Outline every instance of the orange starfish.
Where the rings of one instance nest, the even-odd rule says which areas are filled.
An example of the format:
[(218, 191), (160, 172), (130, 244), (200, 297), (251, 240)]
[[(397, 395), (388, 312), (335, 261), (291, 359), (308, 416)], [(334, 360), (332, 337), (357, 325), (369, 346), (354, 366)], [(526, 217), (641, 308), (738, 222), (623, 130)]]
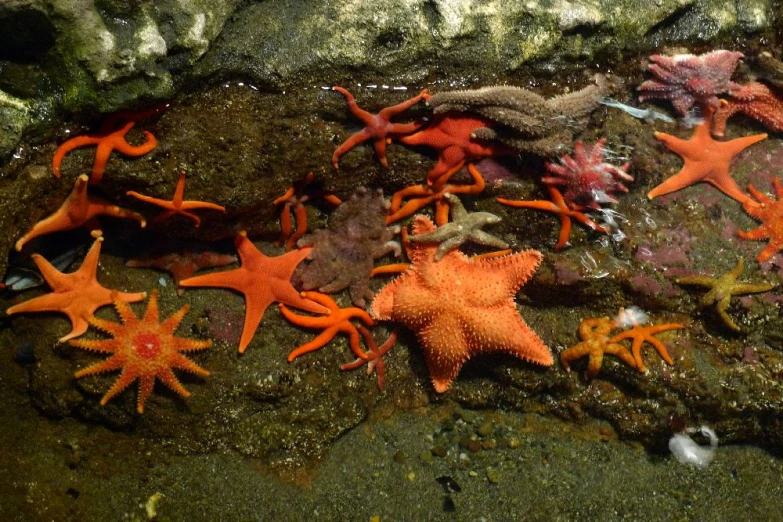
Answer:
[[(284, 194), (273, 201), (274, 205), (283, 205), (280, 215), (281, 235), (276, 242), (277, 247), (285, 244), (285, 250), (290, 251), (301, 237), (306, 233), (308, 225), (306, 208), (302, 205), (310, 199), (321, 198), (338, 207), (343, 202), (336, 196), (318, 189), (307, 191), (314, 178), (312, 170), (304, 179), (296, 181)], [(296, 229), (292, 235), (291, 207), (293, 207), (296, 220)]]
[(90, 184), (95, 184), (101, 181), (106, 165), (113, 149), (125, 155), (135, 157), (143, 156), (153, 150), (157, 145), (157, 140), (150, 132), (144, 131), (146, 142), (137, 146), (131, 145), (126, 141), (125, 136), (135, 124), (135, 121), (129, 121), (121, 128), (112, 132), (108, 131), (71, 138), (60, 145), (53, 156), (52, 167), (55, 175), (58, 179), (61, 177), (60, 168), (64, 156), (69, 152), (77, 148), (92, 145), (97, 145), (97, 149), (91, 177)]
[(738, 229), (738, 236), (745, 239), (756, 240), (769, 239), (769, 243), (761, 252), (756, 259), (760, 262), (766, 261), (783, 247), (783, 190), (780, 179), (776, 177), (773, 181), (776, 195), (776, 199), (770, 198), (756, 189), (752, 184), (748, 184), (748, 190), (755, 200), (750, 199), (743, 203), (743, 207), (748, 214), (763, 223), (757, 228), (746, 232)]
[(453, 113), (437, 114), (428, 127), (414, 134), (400, 138), (401, 143), (412, 146), (417, 146), (421, 145), (433, 148), (438, 152), (438, 160), (434, 168), (427, 175), (427, 185), (444, 185), (452, 175), (460, 170), (465, 163), (475, 162), (483, 158), (517, 154), (515, 150), (507, 146), (477, 141), (472, 138), (472, 133), (481, 128), (491, 127), (492, 123), (487, 120), (477, 117)]
[(331, 90), (341, 93), (346, 99), (350, 112), (364, 123), (365, 127), (351, 136), (336, 149), (332, 157), (332, 163), (335, 169), (339, 168), (338, 163), (341, 156), (360, 143), (372, 139), (376, 153), (380, 162), (385, 167), (389, 167), (385, 153), (387, 143), (392, 138), (408, 135), (422, 127), (423, 122), (399, 123), (392, 123), (390, 119), (424, 99), (428, 99), (427, 89), (422, 90), (420, 94), (410, 99), (396, 105), (384, 108), (378, 114), (372, 114), (360, 108), (357, 104), (353, 95), (343, 87), (335, 86)]
[(340, 332), (349, 335), (349, 343), (352, 350), (360, 359), (365, 360), (369, 357), (360, 347), (359, 333), (350, 320), (357, 319), (368, 326), (372, 326), (374, 322), (367, 312), (358, 307), (339, 308), (333, 299), (327, 295), (315, 292), (301, 292), (302, 297), (324, 306), (328, 310), (327, 315), (314, 317), (297, 315), (292, 312), (283, 304), (279, 305), (280, 311), (285, 318), (294, 324), (308, 328), (323, 329), (324, 331), (311, 341), (300, 346), (291, 352), (288, 357), (288, 361), (291, 362), (301, 355), (320, 349), (333, 339)]
[(377, 374), (377, 381), (379, 390), (383, 390), (385, 386), (385, 366), (383, 360), (383, 356), (395, 345), (398, 334), (398, 330), (394, 329), (385, 342), (379, 348), (377, 345), (371, 333), (366, 327), (359, 325), (358, 329), (365, 341), (369, 349), (366, 360), (359, 358), (352, 362), (341, 366), (341, 370), (354, 370), (367, 363), (367, 375), (371, 375), (374, 370)]
[(664, 344), (653, 335), (666, 331), (685, 328), (683, 324), (675, 323), (669, 324), (644, 326), (636, 325), (629, 330), (624, 331), (610, 339), (608, 343), (616, 343), (626, 339), (633, 339), (631, 351), (635, 361), (635, 366), (639, 371), (643, 373), (647, 371), (641, 356), (641, 350), (642, 346), (645, 341), (651, 344), (658, 352), (662, 358), (669, 366), (673, 365), (673, 361)]
[[(429, 185), (423, 184), (406, 187), (398, 191), (392, 196), (390, 210), (385, 222), (389, 224), (409, 216), (434, 201), (436, 206), (435, 213), (435, 221), (438, 226), (448, 223), (449, 203), (443, 200), (446, 193), (455, 194), (479, 194), (485, 187), (485, 181), (480, 173), (471, 162), (468, 166), (468, 171), (474, 181), (473, 185), (463, 185), (443, 184)], [(403, 200), (408, 197), (415, 197), (403, 204)]]
[(225, 207), (210, 202), (194, 201), (183, 201), (184, 193), (184, 187), (186, 174), (183, 170), (179, 175), (179, 177), (172, 200), (164, 200), (144, 195), (134, 191), (127, 191), (126, 194), (142, 201), (156, 205), (166, 210), (151, 220), (151, 223), (160, 222), (176, 214), (181, 214), (193, 220), (196, 228), (200, 226), (201, 220), (198, 216), (193, 213), (186, 211), (196, 209), (211, 209), (225, 212)]
[[(505, 256), (479, 260), (470, 258), (455, 249), (447, 253), (438, 261), (434, 261), (437, 245), (422, 243), (411, 245), (411, 268), (386, 286), (377, 294), (372, 304), (371, 313), (375, 319), (395, 321), (413, 330), (417, 335), (422, 346), (435, 390), (439, 393), (446, 392), (468, 358), (481, 353), (496, 352), (506, 353), (531, 362), (548, 366), (554, 363), (551, 354), (543, 342), (525, 323), (516, 309), (514, 297), (519, 289), (532, 275), (542, 258), (540, 251), (529, 250)], [(423, 234), (434, 230), (435, 226), (427, 216), (417, 215), (414, 219), (413, 234)]]
[(21, 251), (24, 245), (33, 238), (54, 232), (74, 229), (84, 225), (95, 234), (100, 232), (100, 226), (95, 218), (100, 215), (106, 215), (114, 217), (133, 219), (139, 221), (141, 227), (146, 227), (146, 220), (139, 214), (104, 201), (99, 198), (88, 195), (87, 190), (88, 176), (82, 175), (77, 178), (72, 191), (57, 211), (34, 225), (31, 229), (16, 242), (15, 247), (17, 251)]
[(69, 318), (72, 324), (72, 329), (70, 333), (60, 338), (59, 342), (63, 342), (81, 335), (88, 329), (87, 318), (97, 309), (112, 302), (117, 299), (128, 302), (140, 301), (146, 297), (146, 293), (127, 293), (105, 288), (97, 282), (97, 268), (103, 237), (98, 237), (93, 244), (79, 269), (72, 273), (62, 273), (41, 256), (35, 253), (31, 256), (47, 283), (52, 288), (53, 292), (32, 299), (7, 309), (6, 313), (10, 315), (18, 313), (41, 312), (62, 312)]
[(313, 301), (302, 298), (290, 282), (291, 276), (298, 265), (305, 259), (312, 249), (304, 248), (272, 258), (265, 255), (258, 250), (242, 231), (235, 238), (234, 242), (240, 258), (241, 266), (233, 270), (211, 273), (186, 279), (178, 283), (184, 287), (209, 287), (230, 288), (244, 295), (246, 306), (244, 325), (238, 352), (243, 353), (252, 339), (260, 323), (267, 308), (274, 302), (279, 302), (314, 313), (326, 313), (327, 309)]
[(170, 389), (182, 397), (189, 397), (190, 393), (185, 389), (172, 371), (175, 367), (206, 378), (210, 373), (181, 353), (204, 350), (212, 345), (210, 340), (205, 341), (175, 337), (174, 333), (189, 309), (187, 304), (162, 323), (159, 323), (157, 291), (152, 291), (147, 309), (142, 319), (138, 318), (127, 303), (118, 298), (113, 301), (122, 323), (117, 323), (91, 316), (87, 319), (92, 326), (111, 335), (113, 339), (69, 341), (71, 345), (97, 352), (112, 354), (109, 358), (74, 373), (76, 378), (122, 369), (122, 373), (100, 401), (102, 406), (138, 379), (139, 391), (137, 402), (137, 413), (143, 413), (145, 403), (153, 391), (155, 379), (159, 379)]
[(503, 198), (496, 198), (498, 202), (502, 204), (519, 208), (530, 208), (552, 212), (558, 215), (561, 223), (561, 228), (558, 241), (555, 246), (555, 252), (566, 246), (570, 237), (571, 227), (571, 219), (575, 219), (580, 223), (597, 232), (607, 232), (607, 229), (599, 225), (583, 213), (572, 209), (566, 204), (562, 195), (557, 188), (548, 186), (547, 190), (552, 201), (540, 200), (529, 201), (517, 200), (510, 200)]
[(681, 170), (650, 191), (647, 196), (650, 199), (673, 192), (700, 182), (710, 183), (730, 197), (742, 203), (748, 200), (749, 196), (742, 191), (730, 175), (729, 170), (732, 159), (747, 147), (765, 139), (767, 134), (748, 136), (724, 142), (719, 142), (713, 139), (710, 133), (710, 123), (715, 109), (708, 108), (705, 115), (705, 121), (696, 127), (691, 139), (687, 141), (665, 133), (656, 132), (654, 136), (669, 149), (682, 157), (684, 164)]
[(632, 368), (637, 368), (636, 361), (627, 348), (607, 336), (617, 328), (616, 322), (608, 317), (600, 318), (586, 318), (579, 324), (579, 332), (582, 342), (561, 352), (560, 356), (561, 364), (570, 373), (570, 362), (585, 356), (589, 356), (588, 366), (584, 376), (588, 379), (592, 379), (599, 373), (602, 366), (604, 354), (615, 355)]
[(760, 122), (767, 128), (776, 132), (783, 132), (783, 95), (774, 91), (764, 84), (759, 82), (751, 82), (745, 85), (737, 85), (729, 91), (727, 99), (721, 99), (713, 120), (712, 134), (719, 137), (723, 136), (728, 118), (737, 113), (741, 113)]

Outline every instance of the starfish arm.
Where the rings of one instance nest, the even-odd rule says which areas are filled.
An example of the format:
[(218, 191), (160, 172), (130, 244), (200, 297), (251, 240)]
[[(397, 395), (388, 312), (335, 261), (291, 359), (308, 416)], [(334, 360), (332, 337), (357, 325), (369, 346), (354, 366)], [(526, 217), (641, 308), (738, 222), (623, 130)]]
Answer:
[(64, 156), (73, 150), (81, 147), (98, 144), (101, 139), (93, 136), (77, 136), (62, 143), (55, 152), (52, 162), (52, 167), (55, 175), (58, 180), (61, 176), (61, 164)]
[(347, 89), (337, 86), (333, 86), (331, 90), (338, 92), (344, 96), (349, 110), (352, 114), (366, 125), (373, 123), (374, 115), (359, 107), (354, 97)]
[(474, 230), (469, 234), (468, 239), (473, 242), (482, 245), (500, 249), (508, 249), (508, 243), (493, 235), (481, 230)]
[(116, 351), (115, 339), (93, 340), (84, 340), (78, 339), (76, 340), (70, 340), (69, 345), (96, 352), (110, 354)]
[(355, 355), (359, 358), (364, 360), (368, 359), (368, 354), (364, 352), (361, 348), (360, 343), (360, 337), (358, 332), (356, 328), (347, 320), (340, 328), (341, 331), (345, 333), (349, 336), (349, 345)]
[[(144, 411), (144, 405), (152, 393), (154, 388), (155, 376), (153, 375), (139, 375), (139, 383), (137, 399), (137, 412), (142, 415)], [(190, 395), (186, 391), (186, 396)]]
[(185, 183), (186, 175), (185, 171), (180, 171), (179, 176), (171, 202), (174, 207), (181, 207), (184, 199), (184, 187)]
[(445, 226), (448, 222), (448, 216), (449, 208), (447, 204), (441, 199), (435, 198), (435, 210), (434, 217), (436, 225), (441, 226)]
[(456, 236), (441, 242), (438, 247), (435, 254), (435, 260), (438, 261), (442, 259), (449, 251), (459, 246), (463, 243), (464, 239), (458, 236)]
[(428, 175), (427, 183), (438, 191), (442, 190), (449, 180), (465, 166), (467, 156), (462, 149), (454, 147), (449, 147), (443, 151), (441, 157), (436, 165)]
[(392, 106), (384, 108), (378, 113), (383, 119), (388, 120), (418, 103), (423, 99), (428, 97), (428, 89), (423, 89), (419, 94), (409, 99)]
[(286, 203), (281, 211), (280, 215), (280, 219), (281, 233), (278, 239), (276, 240), (275, 245), (279, 247), (283, 245), (286, 241), (290, 235), (292, 230), (292, 217), (290, 209), (290, 204)]
[(661, 357), (669, 366), (673, 366), (673, 360), (670, 355), (664, 343), (657, 339), (653, 337), (649, 337), (645, 339), (645, 340), (654, 347)]
[[(679, 155), (682, 156), (688, 153), (689, 149), (688, 140), (684, 140), (663, 132), (655, 132), (654, 137), (663, 144), (666, 148)], [(702, 129), (702, 126), (697, 126), (694, 136), (698, 135), (700, 129)]]
[(126, 141), (124, 139), (116, 143), (114, 148), (119, 152), (125, 155), (135, 157), (142, 156), (154, 150), (158, 143), (154, 135), (148, 131), (144, 131), (146, 141), (138, 146), (131, 145)]
[(424, 185), (413, 185), (404, 188), (394, 193), (392, 197), (389, 211), (393, 213), (397, 211), (401, 208), (404, 199), (410, 197), (419, 197), (431, 195), (433, 194), (432, 190), (428, 187)]
[(188, 288), (194, 287), (229, 288), (245, 295), (247, 287), (249, 288), (247, 271), (241, 268), (231, 270), (209, 273), (196, 276), (181, 280), (179, 286)]
[(736, 265), (727, 273), (722, 277), (727, 277), (734, 281), (741, 275), (744, 270), (744, 258), (740, 257), (738, 260)]
[(218, 211), (225, 212), (225, 207), (214, 203), (191, 200), (187, 201), (184, 201), (179, 208), (183, 210), (206, 209), (216, 210)]
[(246, 294), (245, 299), (245, 315), (243, 329), (239, 344), (238, 352), (243, 353), (251, 342), (264, 315), (266, 310), (273, 301), (270, 299), (263, 300), (259, 299), (252, 301)]
[[(752, 197), (756, 199), (758, 203), (768, 204), (773, 203), (773, 200), (763, 193), (759, 191), (756, 187), (749, 183), (748, 182), (747, 189), (749, 193), (750, 193)], [(778, 182), (779, 178), (775, 178), (775, 181)]]
[[(179, 380), (170, 368), (165, 368), (159, 373), (157, 375), (161, 382), (174, 392), (182, 397), (186, 398), (191, 395), (189, 391), (185, 389)], [(197, 366), (195, 367), (200, 370), (204, 370)]]
[(594, 350), (589, 353), (588, 365), (585, 374), (586, 379), (590, 380), (597, 376), (601, 369), (604, 355), (604, 351), (600, 350)]
[(294, 207), (294, 214), (296, 221), (296, 226), (295, 230), (288, 240), (287, 240), (285, 249), (289, 251), (293, 249), (299, 239), (303, 237), (307, 231), (308, 225), (307, 213), (306, 208), (302, 205), (298, 205)]
[(388, 167), (388, 161), (386, 155), (386, 140), (383, 138), (376, 138), (373, 143), (374, 149), (379, 161), (383, 167)]
[(660, 196), (675, 192), (698, 181), (696, 176), (687, 172), (683, 169), (676, 174), (668, 178), (660, 184), (653, 188), (647, 195), (648, 199), (653, 199)]
[(731, 288), (732, 295), (739, 295), (752, 294), (766, 292), (775, 287), (771, 284), (762, 284), (740, 283), (735, 283)]
[(115, 148), (113, 143), (107, 140), (102, 140), (98, 145), (96, 149), (95, 157), (89, 183), (92, 184), (96, 184), (100, 182), (105, 172), (106, 165), (113, 150)]
[(287, 359), (290, 363), (300, 356), (317, 350), (323, 347), (334, 338), (338, 331), (337, 325), (335, 325), (326, 329), (312, 340), (298, 347), (289, 354)]
[(570, 237), (571, 229), (571, 219), (565, 214), (559, 214), (558, 216), (560, 221), (561, 227), (557, 242), (555, 246), (555, 251), (559, 251), (566, 246)]
[(781, 247), (776, 242), (772, 242), (764, 248), (757, 257), (757, 261), (763, 262), (769, 259), (779, 251)]
[(144, 202), (159, 206), (163, 208), (171, 209), (175, 209), (175, 207), (171, 201), (161, 199), (142, 194), (138, 192), (134, 191), (127, 191), (126, 195), (133, 197)]
[(60, 312), (65, 304), (62, 295), (57, 293), (48, 293), (28, 300), (10, 307), (6, 310), (6, 315), (11, 315), (21, 313), (50, 312)]
[(764, 140), (769, 136), (765, 133), (761, 134), (746, 136), (734, 139), (727, 142), (721, 142), (724, 147), (729, 151), (732, 156), (735, 156), (745, 149), (754, 144)]
[(769, 233), (765, 227), (760, 227), (746, 232), (738, 229), (737, 232), (738, 237), (745, 239), (752, 240), (757, 240), (766, 239), (770, 237)]
[(625, 346), (610, 342), (604, 347), (603, 352), (609, 354), (613, 355), (621, 359), (624, 363), (632, 368), (635, 368), (642, 372), (646, 371), (641, 363), (641, 357), (635, 360), (635, 356), (631, 354)]
[(716, 305), (716, 309), (719, 316), (722, 320), (726, 326), (735, 331), (740, 331), (739, 327), (730, 317), (727, 312), (728, 307), (730, 303), (730, 296), (727, 296), (717, 301)]
[[(107, 372), (119, 369), (123, 367), (124, 363), (121, 359), (115, 356), (109, 358), (91, 365), (78, 371), (73, 375), (77, 378)], [(130, 381), (127, 385), (133, 382), (133, 378)]]
[(741, 203), (744, 203), (751, 200), (750, 196), (741, 190), (735, 181), (730, 176), (727, 169), (724, 175), (718, 175), (704, 180), (717, 188), (733, 199)]
[(420, 130), (424, 126), (424, 122), (417, 121), (416, 122), (404, 123), (392, 123), (387, 131), (387, 135), (392, 137), (396, 139), (397, 138), (409, 135)]
[(337, 148), (333, 154), (332, 159), (332, 164), (335, 169), (339, 168), (339, 161), (340, 157), (357, 145), (371, 138), (372, 138), (372, 133), (369, 129), (365, 128), (352, 135)]
[(560, 352), (560, 360), (562, 365), (567, 372), (571, 372), (570, 364), (571, 362), (588, 354), (590, 352), (585, 343), (580, 343), (576, 345)]
[(467, 218), (469, 214), (465, 208), (461, 201), (456, 195), (446, 192), (443, 197), (447, 200), (449, 204), (452, 221), (457, 222), (463, 221)]
[(386, 217), (386, 224), (390, 224), (410, 216), (433, 201), (436, 196), (429, 196), (410, 200), (403, 205), (399, 210)]

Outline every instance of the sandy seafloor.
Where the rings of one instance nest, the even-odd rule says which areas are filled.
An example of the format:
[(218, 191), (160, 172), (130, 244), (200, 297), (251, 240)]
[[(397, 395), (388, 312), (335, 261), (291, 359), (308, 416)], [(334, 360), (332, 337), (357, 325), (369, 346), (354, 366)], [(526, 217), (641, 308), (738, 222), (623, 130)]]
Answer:
[[(384, 418), (372, 418), (341, 438), (322, 462), (286, 475), (268, 471), (261, 462), (233, 453), (178, 456), (164, 441), (141, 445), (134, 451), (133, 436), (71, 420), (53, 421), (42, 417), (21, 401), (14, 411), (4, 411), (0, 431), (1, 462), (0, 469), (0, 521), (74, 520), (89, 521), (138, 520), (189, 521), (318, 520), (466, 520), (476, 521), (525, 520), (766, 521), (783, 520), (783, 459), (763, 449), (749, 446), (720, 446), (712, 464), (704, 470), (676, 462), (665, 447), (651, 449), (617, 440), (606, 425), (577, 426), (535, 416), (501, 412), (464, 412), (448, 403), (418, 411), (398, 412)], [(490, 429), (490, 450), (447, 442)], [(146, 503), (155, 493), (163, 494), (148, 514)], [(441, 445), (447, 454), (434, 457), (432, 447)]]

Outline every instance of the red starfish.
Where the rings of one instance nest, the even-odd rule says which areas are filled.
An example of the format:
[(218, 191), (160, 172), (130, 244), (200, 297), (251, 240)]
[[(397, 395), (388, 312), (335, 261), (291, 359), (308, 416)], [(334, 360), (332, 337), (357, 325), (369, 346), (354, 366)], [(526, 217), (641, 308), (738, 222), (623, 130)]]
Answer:
[(367, 359), (358, 358), (354, 361), (341, 366), (341, 370), (354, 370), (367, 363), (367, 375), (371, 375), (373, 371), (376, 371), (379, 390), (383, 390), (385, 385), (385, 366), (383, 360), (383, 356), (395, 345), (398, 335), (397, 329), (393, 330), (385, 342), (379, 348), (377, 345), (371, 333), (366, 327), (359, 325), (358, 329), (364, 339), (366, 344), (369, 348), (367, 355)]
[(414, 134), (398, 139), (401, 143), (413, 146), (424, 145), (435, 149), (438, 153), (438, 161), (433, 169), (427, 175), (427, 185), (444, 185), (453, 174), (460, 170), (465, 163), (474, 162), (484, 158), (516, 154), (515, 150), (505, 145), (491, 144), (474, 141), (471, 136), (475, 130), (491, 126), (490, 121), (477, 117), (452, 113), (437, 114), (428, 127)]
[(378, 114), (372, 114), (360, 108), (357, 104), (353, 95), (343, 87), (335, 86), (331, 89), (344, 95), (350, 112), (364, 123), (365, 127), (351, 136), (336, 149), (332, 157), (332, 163), (335, 169), (339, 168), (338, 163), (340, 157), (358, 144), (371, 139), (373, 140), (375, 150), (380, 162), (384, 167), (388, 167), (385, 150), (389, 139), (407, 135), (419, 129), (423, 124), (422, 122), (400, 123), (392, 123), (391, 119), (420, 101), (428, 98), (427, 89), (422, 90), (420, 94), (410, 99), (396, 105), (382, 109)]
[[(449, 204), (442, 199), (445, 193), (457, 194), (476, 194), (482, 192), (485, 186), (484, 178), (471, 162), (468, 166), (468, 170), (475, 184), (469, 185), (438, 184), (433, 186), (423, 184), (406, 187), (395, 193), (392, 198), (389, 212), (391, 213), (386, 219), (386, 223), (389, 224), (409, 216), (434, 201), (436, 205), (435, 216), (435, 221), (438, 226), (442, 226), (448, 222)], [(415, 198), (410, 200), (403, 204), (403, 199), (411, 196)]]
[(172, 200), (164, 200), (144, 195), (134, 191), (127, 191), (126, 194), (146, 202), (162, 207), (167, 210), (152, 219), (151, 223), (160, 222), (176, 214), (180, 214), (193, 220), (196, 228), (200, 226), (201, 220), (198, 216), (193, 213), (186, 211), (194, 209), (213, 209), (225, 212), (225, 207), (210, 202), (192, 201), (183, 201), (184, 193), (184, 187), (186, 174), (183, 170), (179, 175), (179, 177)]
[(746, 85), (739, 85), (730, 91), (727, 99), (722, 99), (713, 118), (712, 135), (719, 137), (723, 136), (728, 118), (737, 113), (741, 113), (760, 122), (770, 130), (778, 132), (783, 131), (783, 95), (773, 91), (767, 86), (758, 82), (752, 82)]
[(700, 182), (710, 183), (730, 197), (744, 204), (750, 197), (742, 191), (731, 176), (729, 170), (732, 159), (749, 146), (765, 139), (767, 134), (747, 136), (724, 142), (719, 142), (713, 139), (710, 133), (710, 123), (714, 110), (707, 109), (704, 122), (697, 126), (690, 140), (684, 140), (665, 133), (656, 132), (654, 136), (669, 149), (682, 157), (684, 163), (681, 170), (651, 190), (647, 195), (649, 199), (670, 193)]
[(85, 226), (95, 233), (100, 231), (100, 226), (95, 218), (99, 215), (106, 215), (114, 217), (134, 219), (140, 222), (142, 227), (146, 227), (146, 221), (141, 215), (87, 194), (88, 176), (82, 175), (76, 179), (73, 190), (57, 211), (34, 225), (26, 234), (16, 242), (15, 248), (19, 252), (27, 242), (36, 237), (54, 232), (73, 229), (81, 226)]
[(60, 145), (54, 155), (52, 165), (55, 175), (58, 179), (61, 177), (60, 166), (65, 154), (77, 148), (92, 145), (97, 145), (97, 149), (91, 177), (90, 184), (99, 183), (105, 171), (106, 164), (112, 151), (116, 150), (125, 155), (135, 157), (143, 156), (153, 150), (157, 145), (157, 140), (150, 132), (144, 131), (147, 142), (137, 146), (129, 144), (124, 137), (134, 125), (136, 121), (128, 121), (124, 126), (117, 130), (84, 135), (71, 138)]
[(324, 313), (328, 310), (316, 302), (302, 298), (290, 282), (294, 270), (313, 249), (304, 248), (273, 258), (265, 255), (256, 248), (243, 231), (236, 236), (234, 241), (242, 264), (238, 269), (205, 274), (180, 281), (180, 287), (211, 287), (230, 288), (244, 295), (246, 304), (245, 321), (238, 351), (243, 353), (252, 339), (260, 323), (267, 308), (274, 302), (279, 302), (314, 313)]
[(597, 232), (607, 232), (607, 229), (599, 225), (583, 213), (571, 208), (566, 204), (562, 195), (556, 188), (549, 186), (547, 188), (551, 201), (542, 200), (526, 201), (510, 200), (503, 198), (496, 198), (499, 203), (520, 208), (530, 208), (552, 212), (558, 215), (561, 223), (561, 230), (559, 235), (559, 239), (555, 246), (555, 250), (557, 251), (566, 246), (570, 236), (572, 218), (591, 229)]
[[(126, 262), (127, 267), (155, 268), (172, 274), (175, 284), (179, 285), (180, 281), (188, 278), (200, 270), (223, 266), (236, 262), (236, 256), (223, 255), (212, 252), (195, 252), (188, 249), (180, 253), (176, 252), (152, 258), (132, 259)], [(184, 292), (184, 288), (178, 288), (177, 292), (179, 296)]]
[(773, 181), (776, 195), (776, 199), (771, 198), (757, 190), (752, 184), (748, 184), (748, 190), (755, 200), (750, 199), (742, 204), (748, 214), (763, 223), (757, 228), (746, 232), (738, 229), (737, 233), (741, 238), (753, 240), (769, 239), (769, 243), (761, 252), (756, 259), (760, 262), (766, 261), (783, 247), (783, 189), (780, 179), (776, 177)]
[(305, 299), (324, 306), (328, 309), (327, 314), (315, 317), (298, 315), (293, 313), (282, 302), (279, 306), (282, 315), (295, 325), (324, 330), (317, 337), (293, 350), (288, 357), (288, 361), (291, 362), (301, 355), (320, 349), (333, 339), (341, 331), (349, 336), (349, 344), (353, 352), (362, 360), (366, 360), (369, 356), (362, 351), (359, 342), (359, 334), (356, 328), (349, 320), (357, 319), (370, 326), (375, 324), (373, 320), (365, 310), (355, 307), (339, 308), (335, 301), (327, 295), (316, 292), (302, 292), (301, 296)]
[[(285, 250), (290, 251), (301, 237), (306, 233), (308, 224), (306, 210), (302, 204), (311, 199), (322, 198), (333, 205), (338, 206), (343, 202), (333, 194), (325, 192), (319, 189), (307, 191), (314, 178), (312, 170), (305, 178), (297, 181), (281, 196), (273, 201), (274, 205), (283, 205), (280, 215), (281, 235), (275, 244), (279, 246), (285, 245)], [(291, 235), (292, 225), (291, 207), (293, 207), (296, 220), (296, 230)]]

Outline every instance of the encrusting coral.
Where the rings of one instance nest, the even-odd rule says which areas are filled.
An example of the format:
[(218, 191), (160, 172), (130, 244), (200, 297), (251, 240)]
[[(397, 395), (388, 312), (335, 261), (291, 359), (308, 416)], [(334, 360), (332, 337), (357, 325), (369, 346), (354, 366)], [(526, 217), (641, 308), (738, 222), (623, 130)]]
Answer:
[(313, 247), (307, 258), (313, 261), (298, 269), (295, 276), (306, 290), (318, 289), (322, 293), (333, 293), (348, 288), (353, 304), (362, 307), (373, 295), (369, 288), (369, 279), (375, 260), (390, 252), (400, 255), (402, 247), (393, 239), (399, 228), (386, 226), (386, 215), (391, 203), (384, 198), (381, 190), (371, 192), (361, 186), (350, 199), (338, 207), (330, 217), (326, 228), (304, 237), (297, 242), (299, 247)]

